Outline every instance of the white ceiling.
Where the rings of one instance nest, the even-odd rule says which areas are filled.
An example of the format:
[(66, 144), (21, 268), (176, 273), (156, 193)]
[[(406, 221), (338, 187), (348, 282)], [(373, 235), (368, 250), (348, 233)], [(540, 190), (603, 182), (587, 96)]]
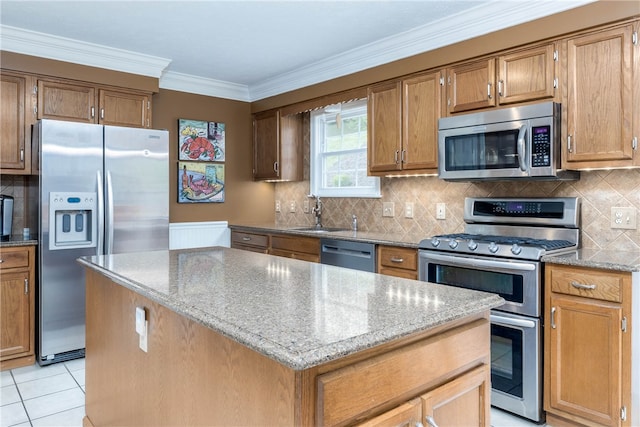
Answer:
[(260, 0), (144, 1), (60, 1), (0, 0), (0, 49), (19, 53), (161, 78), (159, 87), (246, 101), (253, 101), (345, 75), (582, 5), (595, 0), (342, 0), (294, 0), (282, 1)]

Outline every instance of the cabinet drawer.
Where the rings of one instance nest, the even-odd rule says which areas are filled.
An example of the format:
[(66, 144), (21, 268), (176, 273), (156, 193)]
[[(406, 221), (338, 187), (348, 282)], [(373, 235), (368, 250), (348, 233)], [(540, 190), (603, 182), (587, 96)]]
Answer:
[(0, 269), (4, 269), (25, 267), (29, 267), (29, 250), (26, 248), (2, 248), (0, 251)]
[(625, 273), (619, 273), (594, 269), (572, 268), (554, 266), (549, 268), (549, 275), (551, 282), (551, 290), (553, 292), (615, 302), (622, 302), (622, 287), (623, 281), (630, 275)]
[(263, 248), (267, 248), (269, 244), (269, 236), (265, 235), (249, 233), (244, 232), (232, 231), (232, 236), (231, 238), (232, 244), (246, 245), (255, 246)]
[(320, 241), (318, 238), (308, 237), (276, 235), (273, 235), (271, 241), (271, 248), (276, 250), (307, 253), (320, 256)]
[[(317, 380), (317, 393), (318, 405), (316, 415), (316, 425), (341, 425), (354, 422), (362, 414), (388, 403), (397, 396), (405, 396), (426, 390), (431, 386), (445, 382), (450, 373), (487, 359), (490, 352), (490, 325), (486, 319), (481, 319), (430, 338), (380, 355), (376, 357), (319, 376)], [(451, 355), (445, 360), (441, 359), (443, 354)]]
[(381, 266), (411, 270), (417, 271), (417, 249), (388, 246), (378, 246), (378, 258)]

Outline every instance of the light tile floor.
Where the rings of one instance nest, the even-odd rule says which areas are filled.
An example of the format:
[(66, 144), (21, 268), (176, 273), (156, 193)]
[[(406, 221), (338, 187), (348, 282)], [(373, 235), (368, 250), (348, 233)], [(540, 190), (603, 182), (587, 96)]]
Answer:
[[(20, 426), (47, 427), (82, 426), (82, 419), (85, 414), (85, 395), (84, 391), (85, 381), (85, 359), (78, 359), (70, 361), (42, 367), (35, 365), (1, 372), (1, 380), (2, 391), (0, 397), (0, 427)], [(496, 427), (533, 427), (537, 425), (498, 409), (492, 407), (491, 414), (491, 426)]]
[(37, 364), (30, 366), (1, 372), (0, 419), (0, 427), (19, 426), (47, 427), (82, 426), (82, 420), (85, 414), (85, 395), (84, 391), (85, 379), (85, 359), (78, 359), (42, 367)]

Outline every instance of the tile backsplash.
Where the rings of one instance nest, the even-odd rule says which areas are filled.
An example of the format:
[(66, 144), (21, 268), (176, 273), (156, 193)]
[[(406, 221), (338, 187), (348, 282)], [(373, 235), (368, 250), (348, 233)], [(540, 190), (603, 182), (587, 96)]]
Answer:
[[(593, 249), (612, 249), (631, 252), (640, 250), (640, 230), (610, 229), (611, 207), (633, 207), (640, 211), (640, 169), (584, 171), (578, 181), (567, 181), (446, 182), (433, 177), (381, 178), (381, 198), (323, 198), (323, 226), (350, 228), (352, 213), (358, 217), (358, 229), (365, 231), (395, 233), (425, 238), (437, 234), (462, 232), (464, 227), (463, 206), (465, 197), (580, 197), (582, 201), (581, 228), (582, 247)], [(282, 208), (280, 213), (276, 213), (276, 224), (290, 226), (306, 226), (315, 224), (312, 212), (306, 213), (302, 210), (306, 198), (313, 207), (313, 199), (308, 199), (309, 181), (275, 184), (275, 199), (280, 201)], [(382, 217), (382, 202), (394, 202), (395, 215), (391, 217)], [(436, 203), (446, 203), (446, 220), (436, 219)], [(413, 218), (404, 218), (405, 203), (413, 203)], [(288, 212), (292, 200), (296, 206), (296, 213)]]

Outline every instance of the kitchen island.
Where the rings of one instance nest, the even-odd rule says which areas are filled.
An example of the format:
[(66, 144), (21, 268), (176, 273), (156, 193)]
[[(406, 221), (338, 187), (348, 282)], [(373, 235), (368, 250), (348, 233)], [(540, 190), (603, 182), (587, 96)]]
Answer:
[[(86, 257), (78, 261), (87, 267), (86, 411), (85, 426), (124, 425), (345, 425), (368, 421), (381, 425), (403, 419), (463, 417), (477, 425), (489, 425), (490, 309), (504, 302), (496, 295), (227, 248), (207, 248)], [(143, 309), (146, 331), (136, 330), (136, 308)]]

